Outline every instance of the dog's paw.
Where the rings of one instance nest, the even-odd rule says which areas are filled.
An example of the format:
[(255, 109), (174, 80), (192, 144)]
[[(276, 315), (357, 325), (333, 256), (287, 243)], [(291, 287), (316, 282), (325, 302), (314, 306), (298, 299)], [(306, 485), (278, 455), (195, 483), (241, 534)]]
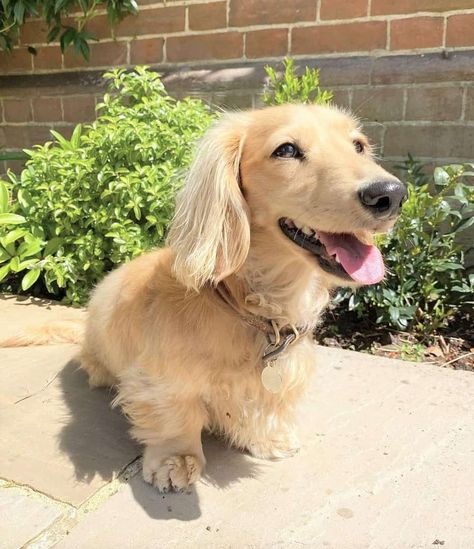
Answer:
[(282, 459), (291, 457), (300, 451), (300, 445), (299, 440), (296, 434), (292, 433), (282, 438), (276, 439), (271, 439), (255, 442), (248, 446), (248, 450), (252, 456), (262, 459)]
[(190, 455), (179, 455), (171, 456), (161, 460), (157, 460), (150, 452), (145, 452), (143, 462), (143, 476), (144, 480), (157, 488), (160, 492), (179, 491), (183, 491), (198, 480), (201, 474), (204, 465), (198, 457)]

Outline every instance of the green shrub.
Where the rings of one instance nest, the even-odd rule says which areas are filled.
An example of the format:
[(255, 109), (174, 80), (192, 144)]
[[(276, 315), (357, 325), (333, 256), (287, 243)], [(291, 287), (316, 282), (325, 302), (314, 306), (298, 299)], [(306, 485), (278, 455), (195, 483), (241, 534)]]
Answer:
[[(167, 94), (158, 75), (143, 68), (137, 68), (132, 72), (117, 70), (105, 75), (110, 81), (109, 92), (98, 107), (100, 115), (96, 121), (84, 129), (78, 124), (70, 140), (53, 131), (56, 143), (49, 142), (28, 152), (29, 159), (19, 178), (10, 172), (11, 183), (17, 194), (16, 212), (27, 218), (29, 229), (45, 243), (40, 265), (40, 274), (34, 290), (76, 304), (85, 303), (91, 288), (111, 269), (147, 249), (161, 244), (173, 212), (175, 192), (181, 181), (181, 174), (190, 162), (195, 140), (206, 130), (214, 116), (202, 101), (190, 99), (176, 101)], [(11, 274), (4, 282), (3, 289), (19, 291), (20, 278)]]
[(300, 76), (297, 75), (294, 66), (294, 60), (290, 58), (286, 58), (283, 62), (284, 70), (282, 74), (278, 74), (274, 68), (268, 66), (264, 67), (268, 77), (268, 82), (262, 98), (265, 105), (278, 105), (286, 103), (304, 103), (327, 104), (331, 101), (333, 96), (332, 92), (321, 89), (319, 81), (319, 70), (306, 67), (304, 73)]
[(454, 165), (435, 168), (433, 182), (424, 177), (420, 164), (410, 158), (403, 167), (407, 170), (409, 197), (392, 232), (380, 238), (379, 243), (384, 256), (388, 275), (382, 284), (364, 287), (356, 291), (341, 291), (335, 301), (341, 303), (339, 310), (346, 306), (362, 318), (372, 318), (381, 323), (396, 329), (409, 329), (427, 335), (446, 325), (463, 306), (472, 305), (474, 297), (474, 274), (468, 275), (465, 269), (463, 250), (457, 238), (460, 233), (474, 224), (474, 188), (466, 183), (466, 178), (474, 176), (473, 165)]
[(0, 282), (17, 273), (24, 272), (20, 283), (22, 290), (27, 290), (38, 278), (40, 273), (39, 266), (39, 255), (44, 247), (43, 235), (41, 232), (34, 234), (24, 227), (19, 227), (26, 224), (26, 219), (22, 216), (15, 213), (15, 205), (11, 203), (9, 186), (4, 182), (0, 180)]

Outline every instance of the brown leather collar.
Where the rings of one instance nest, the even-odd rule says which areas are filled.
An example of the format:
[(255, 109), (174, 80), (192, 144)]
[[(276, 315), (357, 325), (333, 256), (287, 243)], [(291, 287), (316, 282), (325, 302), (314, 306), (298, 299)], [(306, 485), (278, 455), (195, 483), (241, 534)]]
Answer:
[(305, 329), (300, 329), (293, 325), (289, 324), (280, 328), (275, 321), (261, 316), (244, 314), (240, 309), (231, 295), (227, 286), (221, 281), (215, 288), (219, 296), (224, 303), (235, 312), (241, 321), (263, 333), (265, 335), (268, 344), (262, 356), (262, 361), (266, 363), (275, 361), (287, 348), (309, 332), (311, 330)]

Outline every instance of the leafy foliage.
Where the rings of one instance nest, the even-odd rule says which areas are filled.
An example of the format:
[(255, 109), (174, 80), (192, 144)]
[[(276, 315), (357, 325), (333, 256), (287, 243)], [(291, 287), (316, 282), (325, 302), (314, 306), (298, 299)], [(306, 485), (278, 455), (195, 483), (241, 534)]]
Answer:
[(319, 69), (313, 69), (306, 67), (304, 73), (300, 76), (297, 75), (294, 65), (294, 59), (287, 58), (283, 61), (284, 71), (281, 75), (274, 68), (267, 66), (265, 69), (269, 80), (263, 95), (263, 101), (265, 105), (278, 105), (286, 103), (303, 103), (326, 104), (330, 102), (333, 96), (332, 92), (321, 89), (319, 81)]
[[(89, 60), (90, 50), (88, 42), (92, 40), (97, 40), (96, 36), (87, 30), (87, 23), (96, 16), (99, 9), (106, 9), (109, 22), (112, 25), (127, 15), (137, 13), (138, 9), (136, 0), (0, 0), (0, 49), (11, 51), (14, 42), (18, 35), (19, 30), (28, 16), (41, 17), (47, 25), (49, 32), (47, 38), (48, 43), (59, 39), (62, 53), (69, 45), (73, 45), (75, 52), (82, 55), (85, 59)], [(71, 16), (75, 13), (73, 20), (76, 26), (71, 25)], [(34, 48), (30, 47), (30, 53), (35, 53)], [(64, 23), (66, 17), (68, 22)]]
[[(174, 195), (181, 181), (181, 173), (189, 164), (195, 140), (206, 130), (214, 116), (202, 101), (190, 99), (176, 101), (167, 94), (158, 75), (138, 66), (133, 72), (117, 70), (104, 75), (111, 80), (109, 90), (99, 108), (100, 115), (96, 121), (83, 129), (80, 124), (76, 127), (70, 140), (53, 131), (56, 142), (49, 142), (27, 152), (30, 158), (20, 176), (9, 173), (13, 189), (17, 190), (15, 212), (25, 217), (32, 233), (46, 245), (38, 254), (40, 274), (35, 289), (74, 304), (84, 303), (92, 287), (113, 267), (162, 242), (174, 209)], [(10, 290), (19, 291), (20, 279), (11, 275), (6, 281)], [(12, 260), (5, 256), (4, 263)]]
[(0, 180), (0, 282), (10, 275), (26, 271), (21, 280), (20, 285), (22, 290), (26, 290), (36, 282), (40, 273), (40, 253), (44, 246), (44, 242), (41, 231), (34, 234), (22, 226), (26, 224), (26, 218), (14, 212), (16, 208), (11, 201), (9, 185)]
[(346, 304), (361, 317), (373, 317), (376, 321), (397, 329), (412, 329), (427, 336), (441, 327), (446, 326), (463, 305), (472, 305), (474, 301), (474, 274), (467, 275), (464, 265), (464, 252), (456, 237), (474, 224), (474, 188), (465, 181), (474, 175), (474, 165), (453, 165), (436, 168), (432, 181), (425, 177), (420, 164), (410, 157), (403, 167), (407, 171), (409, 198), (403, 207), (402, 213), (393, 231), (379, 241), (389, 274), (383, 284), (361, 288), (356, 291), (341, 291), (337, 297), (337, 302)]

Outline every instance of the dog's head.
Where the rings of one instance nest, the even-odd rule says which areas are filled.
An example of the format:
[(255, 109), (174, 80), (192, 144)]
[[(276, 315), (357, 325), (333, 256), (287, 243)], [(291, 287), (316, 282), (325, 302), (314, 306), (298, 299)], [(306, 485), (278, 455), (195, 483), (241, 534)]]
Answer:
[(383, 278), (384, 268), (381, 254), (372, 243), (373, 234), (389, 230), (393, 226), (407, 193), (402, 183), (375, 163), (367, 140), (354, 119), (335, 108), (315, 106), (287, 105), (227, 115), (205, 135), (199, 146), (185, 185), (178, 197), (176, 214), (169, 234), (169, 243), (175, 252), (175, 273), (186, 286), (198, 289), (207, 282), (216, 283), (240, 269), (248, 254), (252, 238), (275, 248), (275, 256), (285, 253), (317, 270), (334, 285), (355, 285), (376, 283)]

